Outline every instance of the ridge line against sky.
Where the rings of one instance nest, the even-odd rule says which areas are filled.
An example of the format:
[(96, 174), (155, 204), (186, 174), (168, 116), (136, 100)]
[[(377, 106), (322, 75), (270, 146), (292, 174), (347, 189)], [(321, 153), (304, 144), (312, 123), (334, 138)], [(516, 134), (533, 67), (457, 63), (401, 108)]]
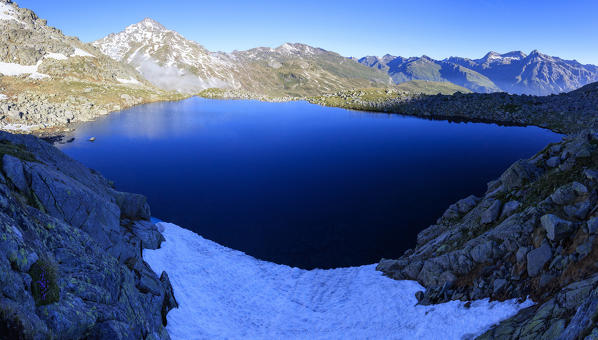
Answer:
[(491, 50), (501, 53), (518, 50), (528, 53), (535, 49), (548, 55), (577, 60), (584, 64), (598, 64), (598, 21), (594, 18), (598, 10), (598, 1), (592, 0), (555, 1), (473, 0), (450, 3), (446, 1), (432, 0), (425, 2), (403, 1), (378, 1), (373, 6), (357, 0), (306, 0), (294, 2), (264, 0), (234, 1), (173, 0), (169, 2), (148, 0), (107, 0), (100, 2), (73, 0), (18, 0), (19, 5), (33, 10), (50, 25), (59, 28), (66, 34), (76, 36), (87, 43), (121, 31), (126, 27), (148, 17), (213, 51), (245, 50), (261, 46), (276, 47), (286, 42), (299, 42), (339, 53), (344, 56), (362, 57), (369, 55), (381, 56), (387, 53), (406, 57), (426, 55), (437, 60), (455, 56), (479, 59)]

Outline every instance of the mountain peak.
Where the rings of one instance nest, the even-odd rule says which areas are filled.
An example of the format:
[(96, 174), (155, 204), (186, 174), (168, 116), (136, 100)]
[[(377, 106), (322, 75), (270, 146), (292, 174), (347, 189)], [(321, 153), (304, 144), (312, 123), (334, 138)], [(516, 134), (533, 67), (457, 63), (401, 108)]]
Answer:
[(489, 51), (485, 56), (480, 59), (474, 61), (490, 64), (488, 63), (495, 63), (508, 64), (515, 60), (520, 60), (526, 57), (524, 53), (520, 51), (512, 51), (507, 53), (501, 54), (494, 51)]
[(155, 20), (151, 18), (147, 17), (141, 21), (128, 27), (129, 28), (146, 31), (162, 31), (167, 30), (166, 27), (161, 24)]
[(280, 46), (275, 49), (278, 53), (289, 54), (293, 54), (310, 55), (317, 54), (323, 50), (305, 44), (299, 43), (291, 43), (287, 42)]
[(531, 57), (543, 56), (543, 54), (536, 49), (535, 49), (528, 55)]

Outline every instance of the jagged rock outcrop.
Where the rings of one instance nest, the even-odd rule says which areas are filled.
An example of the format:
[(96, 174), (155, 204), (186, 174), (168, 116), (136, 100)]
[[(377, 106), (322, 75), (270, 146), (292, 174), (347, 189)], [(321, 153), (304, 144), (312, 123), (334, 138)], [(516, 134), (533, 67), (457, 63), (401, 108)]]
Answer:
[(158, 277), (142, 259), (141, 249), (156, 249), (164, 239), (150, 219), (150, 211), (144, 196), (116, 191), (105, 178), (68, 157), (47, 143), (32, 136), (11, 134), (0, 132), (0, 230), (0, 337), (12, 339), (83, 339), (169, 339), (165, 329), (167, 312), (177, 306), (167, 273)]
[[(530, 159), (515, 162), (498, 180), (488, 183), (488, 189), (483, 197), (468, 197), (449, 207), (436, 224), (424, 230), (418, 235), (416, 248), (408, 251), (399, 259), (381, 261), (378, 267), (384, 274), (396, 279), (416, 280), (426, 287), (426, 291), (416, 294), (420, 304), (431, 304), (452, 300), (470, 300), (488, 298), (499, 300), (531, 297), (537, 304), (495, 327), (480, 338), (523, 339), (575, 339), (598, 333), (596, 326), (598, 283), (598, 179), (598, 131), (587, 131), (566, 137), (561, 143), (550, 145)], [(555, 157), (559, 159), (559, 165), (546, 164)]]

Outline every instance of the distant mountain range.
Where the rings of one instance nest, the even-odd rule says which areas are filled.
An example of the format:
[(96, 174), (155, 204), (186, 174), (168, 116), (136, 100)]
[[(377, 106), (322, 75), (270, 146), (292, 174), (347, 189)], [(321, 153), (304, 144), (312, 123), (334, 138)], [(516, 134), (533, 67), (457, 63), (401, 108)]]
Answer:
[[(385, 87), (413, 80), (422, 80), (453, 83), (475, 92), (503, 92), (544, 95), (569, 91), (598, 80), (598, 67), (548, 56), (535, 51), (527, 55), (522, 52), (511, 52), (504, 54), (492, 52), (480, 59), (453, 57), (442, 60), (435, 60), (426, 56), (406, 58), (388, 55), (381, 57), (348, 58), (333, 52), (299, 43), (286, 43), (276, 48), (261, 47), (232, 53), (212, 52), (195, 42), (149, 18), (90, 44), (84, 43), (73, 37), (64, 36), (60, 30), (48, 26), (30, 10), (20, 8), (10, 0), (0, 0), (0, 27), (4, 33), (0, 37), (0, 100), (15, 99), (17, 94), (26, 92), (35, 98), (42, 94), (55, 95), (57, 105), (67, 104), (70, 95), (81, 89), (86, 105), (72, 104), (83, 107), (89, 104), (98, 114), (134, 104), (172, 96), (168, 91), (173, 90), (187, 94), (195, 94), (209, 88), (238, 90), (268, 98), (308, 97), (360, 88)], [(55, 122), (36, 118), (40, 109), (24, 107), (33, 100), (21, 96), (20, 104), (13, 107), (13, 119), (22, 111), (33, 121), (43, 121), (47, 127)], [(72, 121), (71, 107), (58, 109), (65, 114), (61, 120)], [(96, 91), (92, 86), (110, 86), (111, 91)], [(120, 87), (127, 87), (127, 96), (120, 96)]]
[(223, 88), (240, 89), (261, 94), (280, 96), (307, 96), (345, 89), (378, 86), (387, 86), (392, 84), (390, 77), (384, 72), (371, 68), (332, 52), (302, 44), (285, 44), (277, 48), (257, 48), (245, 51), (235, 51), (231, 53), (211, 52), (196, 42), (187, 39), (175, 31), (169, 30), (159, 23), (151, 19), (147, 19), (130, 26), (120, 33), (110, 35), (92, 43), (104, 53), (116, 60), (134, 66), (147, 80), (164, 89), (195, 93), (208, 88)]
[(534, 51), (528, 55), (519, 51), (502, 54), (491, 52), (480, 59), (453, 57), (442, 60), (436, 60), (426, 56), (409, 58), (386, 55), (382, 57), (369, 56), (359, 59), (343, 57), (336, 53), (302, 44), (284, 44), (277, 48), (258, 48), (230, 53), (210, 52), (198, 43), (187, 39), (175, 31), (169, 30), (152, 19), (147, 19), (92, 43), (104, 53), (116, 60), (133, 66), (147, 79), (160, 88), (194, 93), (212, 87), (239, 89), (261, 94), (280, 96), (310, 96), (347, 89), (369, 87), (381, 87), (413, 80), (423, 80), (449, 82), (477, 92), (507, 92), (517, 94), (545, 95), (569, 91), (598, 80), (598, 67), (553, 57)]
[(520, 51), (516, 51), (503, 54), (490, 52), (480, 59), (471, 59), (459, 57), (453, 57), (442, 60), (435, 60), (426, 56), (406, 58), (389, 55), (381, 57), (368, 56), (357, 60), (360, 63), (388, 73), (396, 84), (411, 80), (447, 81), (467, 88), (477, 92), (494, 92), (501, 91), (516, 94), (549, 95), (573, 90), (592, 82), (598, 81), (598, 66), (592, 65), (584, 65), (578, 62), (549, 56), (534, 50), (528, 55)]

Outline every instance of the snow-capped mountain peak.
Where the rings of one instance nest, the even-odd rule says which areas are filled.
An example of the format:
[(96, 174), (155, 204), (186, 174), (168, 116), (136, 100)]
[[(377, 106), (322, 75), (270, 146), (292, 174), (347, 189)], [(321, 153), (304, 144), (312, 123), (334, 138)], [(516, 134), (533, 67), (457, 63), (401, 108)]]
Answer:
[(149, 17), (144, 19), (138, 23), (130, 26), (128, 27), (144, 27), (145, 29), (152, 30), (168, 30), (164, 26), (155, 20)]
[[(290, 91), (294, 94), (331, 92), (338, 89), (371, 86), (373, 82), (389, 83), (390, 79), (386, 74), (366, 67), (332, 52), (298, 43), (286, 43), (274, 49), (267, 47), (229, 53), (212, 53), (198, 43), (187, 39), (177, 32), (168, 29), (154, 20), (148, 18), (129, 26), (121, 32), (110, 35), (92, 44), (112, 58), (132, 65), (151, 82), (164, 89), (193, 93), (209, 88), (241, 88), (254, 93), (273, 95), (284, 95)], [(342, 65), (343, 71), (338, 71), (337, 65)]]
[(520, 60), (526, 57), (524, 53), (520, 51), (514, 51), (502, 54), (492, 51), (480, 59), (476, 60), (475, 61), (481, 64), (509, 64), (514, 61)]

